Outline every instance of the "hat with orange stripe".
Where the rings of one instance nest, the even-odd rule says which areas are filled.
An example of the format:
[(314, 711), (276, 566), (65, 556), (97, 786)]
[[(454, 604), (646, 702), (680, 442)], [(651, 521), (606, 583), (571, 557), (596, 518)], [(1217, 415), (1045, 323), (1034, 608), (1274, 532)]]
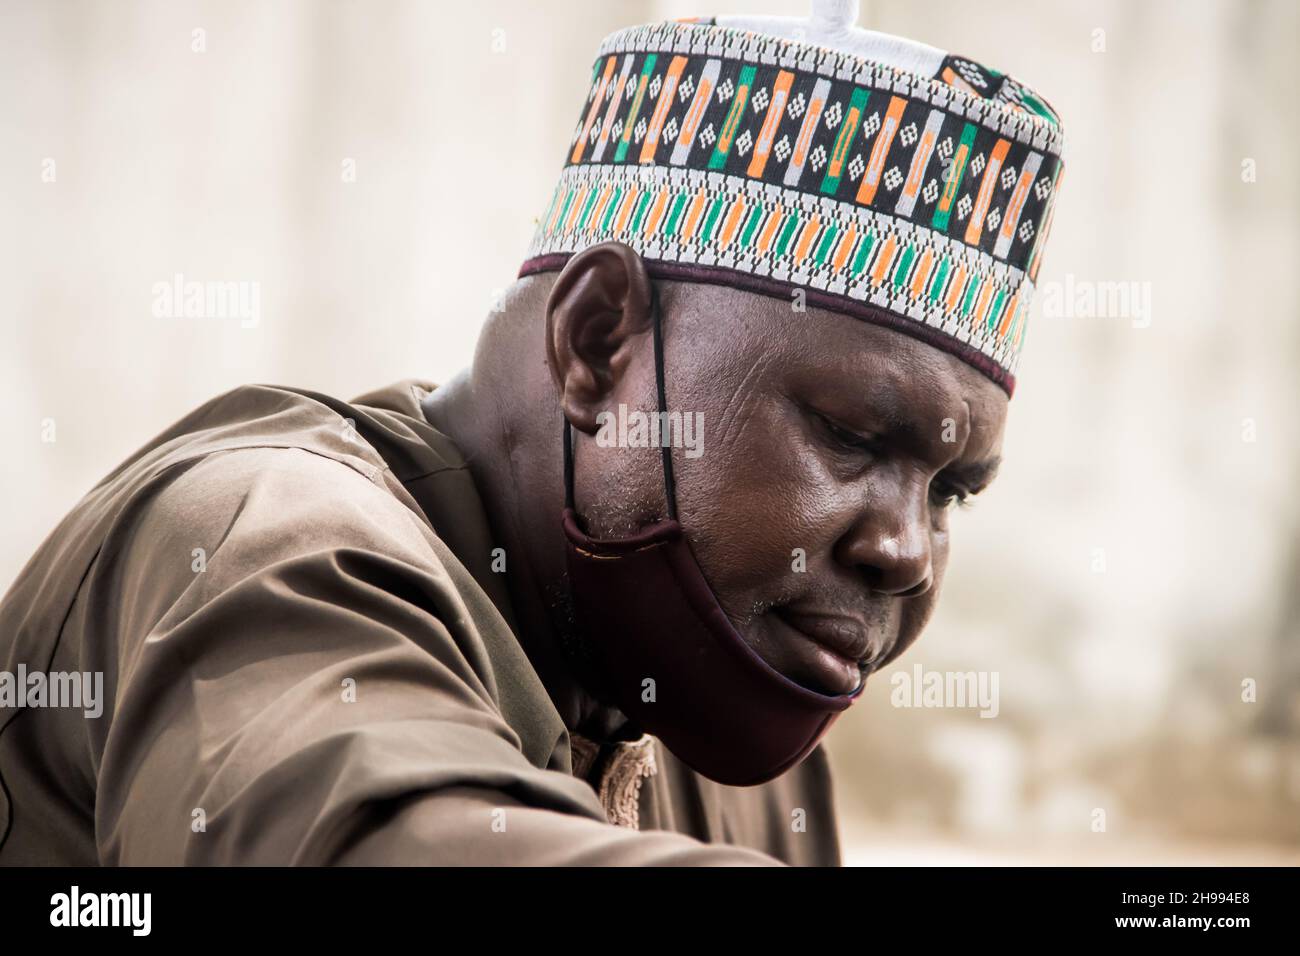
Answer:
[(660, 23), (621, 30), (603, 40), (558, 186), (533, 238), (521, 275), (560, 269), (569, 256), (601, 241), (618, 240), (638, 251), (654, 277), (728, 285), (788, 299), (801, 289), (810, 304), (890, 326), (963, 358), (1011, 393), (1035, 281), (1061, 177), (1062, 130), (1058, 117), (1043, 99), (1012, 77), (924, 44), (856, 28), (857, 0), (816, 0), (811, 18), (729, 17)]

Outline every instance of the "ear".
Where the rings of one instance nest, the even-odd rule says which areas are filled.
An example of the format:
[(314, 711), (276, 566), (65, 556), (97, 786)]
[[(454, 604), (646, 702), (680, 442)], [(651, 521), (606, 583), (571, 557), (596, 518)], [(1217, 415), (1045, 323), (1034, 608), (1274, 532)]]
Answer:
[(628, 246), (617, 242), (607, 242), (587, 248), (570, 259), (554, 283), (546, 308), (547, 362), (560, 392), (562, 413), (575, 428), (592, 435), (597, 431), (597, 413), (609, 406), (609, 399), (628, 367), (635, 351), (645, 340), (640, 337), (651, 330), (651, 284), (642, 258)]

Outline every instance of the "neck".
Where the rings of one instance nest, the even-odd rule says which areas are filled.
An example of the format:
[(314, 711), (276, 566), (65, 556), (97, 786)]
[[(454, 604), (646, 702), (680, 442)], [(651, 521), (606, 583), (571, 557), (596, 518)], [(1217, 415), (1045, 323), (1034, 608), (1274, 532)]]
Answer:
[(503, 351), (532, 353), (526, 360), (492, 353), (500, 338), (485, 332), (473, 368), (432, 391), (422, 406), (426, 417), (435, 428), (449, 436), (463, 453), (486, 510), (495, 543), (505, 549), (507, 580), (520, 642), (568, 729), (596, 741), (618, 739), (627, 719), (620, 711), (596, 700), (580, 685), (559, 640), (564, 606), (555, 599), (567, 585), (564, 564), (564, 539), (560, 523), (563, 501), (561, 415), (549, 374), (521, 374), (519, 370), (539, 367), (543, 334), (531, 335), (526, 329), (545, 326), (540, 314), (526, 323), (512, 323), (514, 346)]

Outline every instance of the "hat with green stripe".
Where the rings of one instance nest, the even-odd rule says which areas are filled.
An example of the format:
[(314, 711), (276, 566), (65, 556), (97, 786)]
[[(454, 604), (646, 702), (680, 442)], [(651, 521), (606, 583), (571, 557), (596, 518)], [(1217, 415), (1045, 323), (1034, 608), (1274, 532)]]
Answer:
[(1062, 128), (1046, 100), (1008, 75), (924, 44), (856, 28), (856, 0), (817, 0), (811, 18), (727, 17), (651, 24), (618, 31), (602, 41), (556, 191), (539, 224), (520, 275), (559, 270), (571, 255), (599, 242), (619, 240), (639, 252), (654, 277), (728, 285), (787, 299), (802, 289), (808, 303), (894, 328), (961, 357), (1012, 393), (1030, 303), (1061, 177)]

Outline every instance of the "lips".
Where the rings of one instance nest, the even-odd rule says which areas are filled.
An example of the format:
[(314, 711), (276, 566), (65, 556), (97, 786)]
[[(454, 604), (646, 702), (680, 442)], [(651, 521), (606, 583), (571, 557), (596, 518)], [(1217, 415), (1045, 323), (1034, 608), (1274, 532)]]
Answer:
[(786, 607), (776, 612), (787, 624), (806, 635), (828, 650), (847, 661), (855, 664), (869, 657), (873, 648), (870, 632), (861, 622), (844, 616), (799, 612)]
[(777, 658), (768, 661), (792, 679), (811, 690), (830, 695), (848, 694), (861, 686), (867, 671), (859, 663), (866, 655), (871, 645), (869, 632), (855, 621), (843, 617), (794, 612), (787, 607), (773, 610), (773, 616), (789, 633)]

